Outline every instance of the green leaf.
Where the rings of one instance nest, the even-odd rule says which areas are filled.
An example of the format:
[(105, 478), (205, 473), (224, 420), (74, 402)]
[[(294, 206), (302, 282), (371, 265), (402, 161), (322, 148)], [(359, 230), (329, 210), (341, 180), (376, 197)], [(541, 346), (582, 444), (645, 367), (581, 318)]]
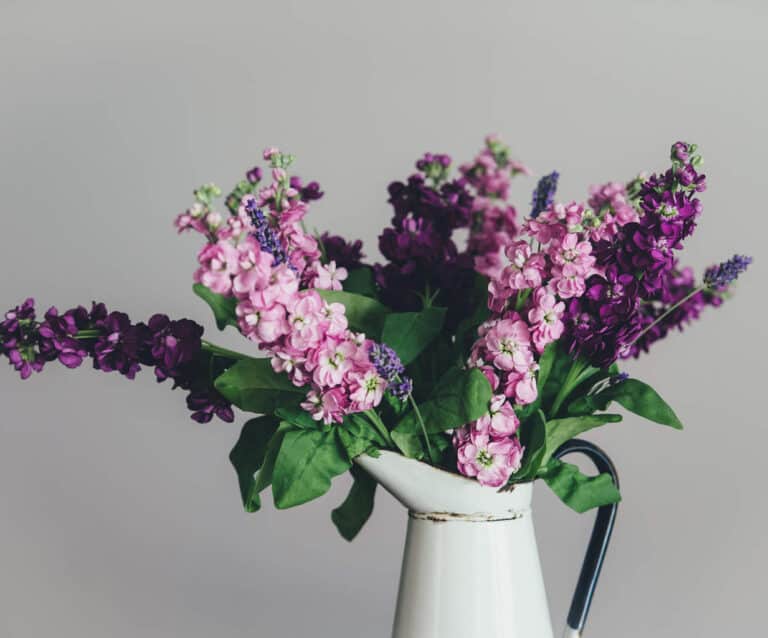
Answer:
[(202, 299), (209, 305), (213, 312), (218, 329), (222, 330), (229, 325), (237, 327), (237, 319), (235, 311), (237, 300), (233, 297), (227, 297), (213, 292), (199, 282), (193, 285), (193, 292)]
[(444, 323), (446, 312), (446, 308), (430, 307), (418, 312), (393, 313), (387, 315), (384, 320), (381, 341), (395, 350), (405, 366), (411, 363), (432, 341), (441, 331)]
[(243, 427), (239, 439), (230, 454), (229, 458), (237, 473), (243, 505), (247, 512), (256, 512), (260, 507), (260, 501), (259, 492), (256, 488), (255, 475), (263, 465), (269, 443), (277, 431), (278, 425), (277, 420), (269, 416), (262, 416), (248, 421)]
[(268, 359), (245, 359), (237, 362), (215, 380), (214, 386), (224, 397), (242, 410), (265, 414), (274, 413), (277, 408), (296, 406), (304, 397), (307, 389), (294, 386), (286, 375), (275, 373)]
[(365, 333), (369, 338), (378, 339), (381, 334), (385, 317), (390, 310), (378, 301), (362, 295), (341, 291), (316, 290), (327, 303), (342, 303), (345, 307), (349, 327), (353, 330)]
[(323, 429), (323, 424), (319, 421), (313, 419), (311, 414), (307, 412), (300, 407), (296, 406), (282, 406), (275, 409), (275, 415), (285, 421), (300, 429)]
[(546, 451), (541, 461), (544, 466), (553, 454), (562, 444), (584, 432), (607, 423), (613, 423), (622, 421), (622, 416), (618, 414), (594, 414), (596, 415), (560, 418), (547, 421), (545, 425), (546, 431)]
[(657, 423), (679, 429), (684, 427), (672, 409), (652, 387), (638, 380), (629, 378), (607, 389), (606, 392), (610, 395), (611, 399), (617, 402), (629, 411)]
[(347, 292), (361, 295), (375, 299), (377, 295), (377, 290), (373, 273), (373, 269), (367, 266), (362, 267), (349, 270), (347, 279), (343, 283), (343, 289)]
[(361, 454), (368, 452), (379, 447), (385, 447), (387, 443), (377, 429), (375, 428), (367, 417), (360, 413), (354, 413), (346, 416), (342, 424), (339, 425), (337, 429), (339, 438), (346, 451), (350, 461)]
[(330, 487), (332, 478), (346, 472), (351, 465), (336, 435), (335, 428), (322, 431), (314, 430), (291, 430), (286, 433), (275, 464), (272, 480), (273, 497), (277, 508), (284, 509), (305, 503), (324, 494)]
[(351, 541), (355, 538), (370, 516), (374, 506), (374, 499), (377, 483), (373, 478), (357, 466), (353, 466), (351, 471), (354, 481), (349, 493), (343, 503), (331, 512), (331, 518), (340, 533), (346, 540)]
[(403, 432), (396, 429), (391, 432), (392, 440), (405, 457), (422, 460), (426, 455), (426, 451), (424, 445), (422, 433), (407, 432)]
[(253, 489), (259, 493), (272, 484), (274, 469), (277, 458), (286, 432), (290, 431), (294, 428), (287, 422), (281, 422), (276, 432), (268, 444), (263, 464), (256, 477), (256, 482)]
[[(419, 408), (428, 432), (436, 433), (455, 428), (475, 420), (487, 413), (491, 396), (491, 387), (485, 376), (477, 369), (463, 370), (459, 368), (453, 368), (448, 370), (433, 389), (426, 401), (420, 404)], [(413, 409), (405, 414), (394, 430), (401, 434), (421, 433), (421, 427), (415, 413)]]
[(546, 452), (546, 424), (543, 412), (539, 410), (521, 423), (519, 434), (520, 441), (525, 449), (521, 467), (510, 479), (510, 483), (533, 479), (541, 466), (543, 457)]
[(582, 513), (599, 506), (620, 502), (621, 497), (617, 488), (609, 474), (601, 474), (597, 476), (588, 476), (583, 474), (576, 465), (566, 463), (553, 458), (539, 474), (539, 475), (563, 502), (578, 513)]

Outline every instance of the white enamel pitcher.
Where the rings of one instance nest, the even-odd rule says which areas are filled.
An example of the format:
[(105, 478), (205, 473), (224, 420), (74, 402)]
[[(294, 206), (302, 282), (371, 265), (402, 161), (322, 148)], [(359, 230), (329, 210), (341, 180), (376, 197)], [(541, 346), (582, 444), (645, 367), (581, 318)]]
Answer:
[[(387, 451), (378, 458), (360, 456), (355, 461), (408, 509), (409, 519), (392, 638), (553, 638), (552, 630), (531, 515), (532, 483), (521, 483), (510, 491), (497, 491), (472, 480)], [(617, 505), (600, 507), (563, 636), (570, 638), (581, 636), (614, 523)], [(606, 455), (592, 443), (573, 439), (556, 451), (558, 457), (574, 452), (586, 454), (601, 472), (609, 472), (618, 485), (615, 469)]]

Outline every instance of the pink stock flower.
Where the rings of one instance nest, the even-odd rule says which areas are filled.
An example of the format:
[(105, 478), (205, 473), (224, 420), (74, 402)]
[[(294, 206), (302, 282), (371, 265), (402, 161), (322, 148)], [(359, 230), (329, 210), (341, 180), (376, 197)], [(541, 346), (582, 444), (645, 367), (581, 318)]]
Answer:
[(237, 272), (232, 283), (232, 289), (235, 295), (240, 298), (247, 298), (252, 290), (263, 290), (269, 283), (272, 272), (272, 265), (273, 257), (268, 253), (262, 252), (257, 242), (251, 237), (237, 246), (238, 254)]
[(561, 267), (553, 267), (552, 272), (553, 275), (551, 284), (558, 295), (563, 299), (567, 299), (582, 296), (586, 289), (585, 278), (582, 273), (582, 269), (572, 263), (567, 263)]
[(312, 355), (311, 364), (314, 368), (313, 373), (313, 380), (319, 386), (335, 386), (341, 384), (346, 374), (354, 368), (354, 359), (357, 348), (354, 344), (346, 340), (340, 341), (332, 337), (328, 337)]
[(533, 356), (530, 350), (530, 333), (527, 325), (523, 320), (502, 319), (488, 333), (485, 338), (485, 343), (489, 353), (493, 358), (494, 365), (504, 371), (516, 370), (521, 371), (526, 370), (533, 360)]
[(540, 288), (535, 291), (533, 301), (534, 305), (528, 313), (528, 320), (532, 327), (531, 334), (532, 340), (537, 351), (541, 353), (548, 344), (558, 339), (563, 334), (565, 327), (561, 319), (565, 309), (565, 302), (557, 302), (556, 297), (544, 288)]
[(523, 241), (518, 241), (507, 249), (506, 253), (511, 262), (502, 273), (502, 278), (507, 286), (513, 290), (521, 290), (540, 286), (546, 265), (545, 258), (541, 253), (533, 253), (529, 244)]
[(385, 390), (387, 386), (387, 381), (377, 374), (374, 368), (372, 367), (363, 373), (357, 372), (350, 375), (352, 391), (350, 397), (356, 411), (364, 411), (370, 409), (381, 402)]
[(198, 255), (198, 260), (201, 266), (194, 274), (194, 281), (202, 284), (215, 293), (226, 295), (230, 293), (232, 286), (232, 275), (238, 271), (238, 252), (232, 244), (226, 241), (220, 241), (214, 244), (206, 244)]
[(337, 267), (335, 261), (331, 261), (328, 265), (324, 265), (319, 262), (314, 263), (314, 277), (311, 286), (317, 289), (330, 290), (334, 290), (338, 291), (343, 289), (342, 282), (347, 279), (348, 274), (347, 269), (343, 267)]
[(569, 233), (563, 237), (558, 243), (553, 242), (550, 248), (550, 255), (553, 263), (559, 266), (563, 266), (567, 264), (572, 264), (578, 268), (584, 278), (590, 275), (596, 259), (592, 254), (592, 244), (588, 241), (580, 241), (579, 236), (574, 233)]
[(481, 484), (492, 487), (499, 487), (505, 484), (513, 472), (519, 469), (522, 461), (523, 449), (517, 438), (510, 438), (494, 439), (489, 434), (481, 432), (470, 426), (465, 426), (454, 433), (454, 444), (456, 448), (458, 469), (464, 475), (470, 477), (476, 477)]
[(507, 383), (504, 390), (505, 395), (509, 397), (514, 397), (516, 403), (522, 405), (530, 404), (535, 401), (538, 396), (538, 390), (536, 380), (536, 375), (538, 368), (538, 364), (532, 361), (524, 372), (515, 371), (510, 373), (507, 378)]
[(487, 433), (496, 438), (510, 436), (516, 433), (520, 423), (512, 405), (509, 402), (506, 396), (502, 394), (493, 396), (490, 404), (489, 413), (485, 415), (476, 421), (476, 430)]

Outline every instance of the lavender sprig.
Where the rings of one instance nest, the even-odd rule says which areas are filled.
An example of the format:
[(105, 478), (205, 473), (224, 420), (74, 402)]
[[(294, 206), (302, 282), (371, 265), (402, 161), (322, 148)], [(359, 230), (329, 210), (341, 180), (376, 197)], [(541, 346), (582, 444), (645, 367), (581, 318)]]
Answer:
[(559, 178), (559, 174), (556, 170), (548, 175), (543, 176), (539, 181), (534, 191), (531, 204), (532, 206), (530, 217), (534, 219), (538, 217), (540, 213), (552, 204), (557, 188)]
[(741, 273), (745, 272), (753, 260), (752, 257), (736, 254), (730, 259), (708, 268), (705, 272), (703, 279), (704, 285), (708, 287), (717, 289), (726, 287), (737, 279)]
[(273, 255), (275, 265), (286, 263), (290, 264), (287, 252), (275, 230), (270, 225), (262, 210), (256, 207), (254, 201), (250, 200), (246, 205), (246, 211), (249, 216), (254, 227), (253, 236), (257, 241), (263, 250)]

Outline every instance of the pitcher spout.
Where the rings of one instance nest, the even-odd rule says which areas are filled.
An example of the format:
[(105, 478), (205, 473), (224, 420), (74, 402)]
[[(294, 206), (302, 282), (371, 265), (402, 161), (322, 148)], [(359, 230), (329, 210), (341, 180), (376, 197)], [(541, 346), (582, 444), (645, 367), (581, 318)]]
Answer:
[(394, 452), (382, 451), (378, 458), (365, 455), (355, 458), (356, 463), (366, 471), (416, 517), (427, 516), (437, 520), (468, 520), (481, 521), (504, 520), (518, 518), (530, 511), (532, 490), (532, 483), (517, 484), (513, 490), (502, 492), (482, 485), (476, 481), (403, 456)]

